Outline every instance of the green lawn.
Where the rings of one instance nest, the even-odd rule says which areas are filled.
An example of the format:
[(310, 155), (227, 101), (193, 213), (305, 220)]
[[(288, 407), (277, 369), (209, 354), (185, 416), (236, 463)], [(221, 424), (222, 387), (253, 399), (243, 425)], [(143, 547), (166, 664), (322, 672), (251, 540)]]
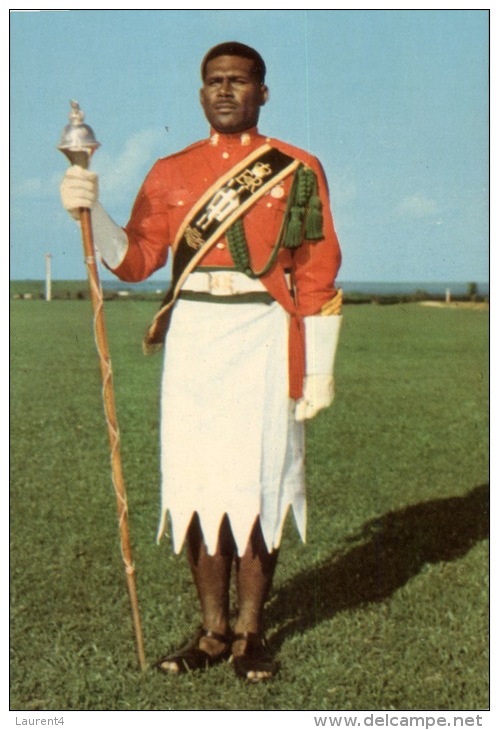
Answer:
[[(11, 710), (274, 709), (286, 710), (483, 709), (489, 707), (488, 508), (488, 312), (416, 305), (347, 305), (337, 365), (337, 394), (334, 406), (308, 425), (309, 536), (307, 546), (301, 545), (289, 520), (273, 592), (268, 607), (268, 635), (281, 660), (281, 674), (268, 685), (246, 686), (237, 681), (230, 666), (219, 666), (206, 673), (173, 678), (138, 671), (121, 558), (98, 365), (91, 328), (91, 310), (89, 301), (13, 301), (11, 305)], [(149, 662), (186, 637), (198, 624), (197, 603), (184, 557), (173, 557), (168, 543), (154, 544), (158, 509), (158, 398), (161, 355), (146, 359), (141, 352), (141, 337), (157, 303), (131, 300), (105, 303), (112, 360), (135, 563), (147, 656)]]

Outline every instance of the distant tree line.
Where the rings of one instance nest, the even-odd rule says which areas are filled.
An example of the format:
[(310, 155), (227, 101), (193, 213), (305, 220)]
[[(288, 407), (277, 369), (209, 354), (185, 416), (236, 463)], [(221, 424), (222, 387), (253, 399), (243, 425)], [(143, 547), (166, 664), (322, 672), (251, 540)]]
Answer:
[[(348, 304), (364, 304), (369, 303), (383, 305), (428, 301), (446, 301), (446, 293), (438, 294), (433, 294), (423, 289), (418, 289), (411, 293), (403, 294), (386, 294), (344, 291), (344, 302)], [(161, 301), (164, 295), (164, 291), (159, 289), (151, 292), (135, 289), (120, 289), (108, 288), (103, 284), (103, 297), (105, 301), (122, 301), (128, 299), (138, 301)], [(58, 282), (52, 286), (51, 300), (84, 300), (89, 299), (89, 290), (80, 282)], [(38, 300), (46, 298), (42, 282), (14, 282), (11, 288), (11, 295), (13, 299)], [(469, 282), (465, 294), (451, 294), (451, 300), (455, 302), (465, 301), (482, 302), (489, 302), (489, 296), (479, 294), (477, 282)]]

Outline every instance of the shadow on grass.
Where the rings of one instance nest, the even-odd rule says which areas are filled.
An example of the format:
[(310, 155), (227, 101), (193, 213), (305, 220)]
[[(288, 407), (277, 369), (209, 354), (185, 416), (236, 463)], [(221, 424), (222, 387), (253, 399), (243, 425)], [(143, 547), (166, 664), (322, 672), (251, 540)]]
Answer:
[(272, 639), (273, 644), (280, 645), (288, 636), (305, 630), (334, 616), (337, 612), (384, 600), (418, 574), (425, 564), (454, 560), (464, 555), (478, 542), (489, 536), (489, 484), (476, 487), (464, 496), (433, 500), (388, 513), (365, 524), (359, 533), (348, 539), (346, 547), (315, 567), (297, 575), (278, 590), (268, 608), (267, 621), (269, 627), (281, 625)]

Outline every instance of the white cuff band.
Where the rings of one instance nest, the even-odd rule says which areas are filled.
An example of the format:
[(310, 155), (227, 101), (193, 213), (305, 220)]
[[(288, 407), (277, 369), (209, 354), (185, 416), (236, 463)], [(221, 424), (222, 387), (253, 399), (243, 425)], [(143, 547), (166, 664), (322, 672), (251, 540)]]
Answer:
[(115, 269), (121, 264), (125, 257), (128, 247), (128, 240), (125, 231), (113, 221), (99, 202), (96, 202), (91, 211), (93, 233), (95, 247), (102, 259), (110, 269)]
[(341, 325), (343, 319), (342, 315), (336, 315), (324, 316), (319, 315), (304, 317), (305, 327), (306, 349), (306, 375), (321, 374), (332, 374), (333, 372)]

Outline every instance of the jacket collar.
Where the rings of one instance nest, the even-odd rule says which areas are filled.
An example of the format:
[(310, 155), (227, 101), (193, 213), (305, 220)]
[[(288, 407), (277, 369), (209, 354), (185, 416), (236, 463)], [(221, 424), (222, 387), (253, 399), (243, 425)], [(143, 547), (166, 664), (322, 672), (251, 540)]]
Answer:
[(257, 127), (253, 127), (240, 133), (230, 134), (226, 134), (218, 132), (213, 129), (210, 132), (210, 144), (213, 146), (220, 146), (222, 145), (227, 147), (250, 146), (255, 139), (260, 136)]

